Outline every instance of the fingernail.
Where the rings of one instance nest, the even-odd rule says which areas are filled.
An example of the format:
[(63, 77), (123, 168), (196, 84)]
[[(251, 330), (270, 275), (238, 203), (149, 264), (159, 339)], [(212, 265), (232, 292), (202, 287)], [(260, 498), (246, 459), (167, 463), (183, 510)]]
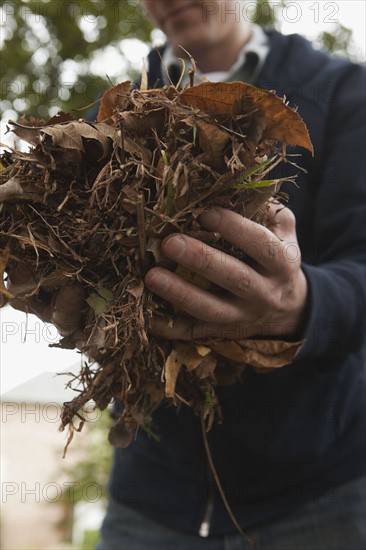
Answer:
[(164, 240), (162, 248), (164, 254), (165, 254), (173, 259), (178, 259), (184, 254), (186, 246), (185, 240), (182, 236), (178, 235), (173, 235), (168, 237)]
[(221, 213), (219, 209), (215, 208), (211, 208), (205, 212), (200, 216), (200, 220), (203, 224), (208, 226), (213, 229), (218, 226), (221, 220)]
[(168, 290), (169, 286), (170, 286), (169, 279), (165, 274), (159, 271), (148, 277), (147, 281), (146, 282), (147, 286), (153, 291), (155, 292), (164, 291)]

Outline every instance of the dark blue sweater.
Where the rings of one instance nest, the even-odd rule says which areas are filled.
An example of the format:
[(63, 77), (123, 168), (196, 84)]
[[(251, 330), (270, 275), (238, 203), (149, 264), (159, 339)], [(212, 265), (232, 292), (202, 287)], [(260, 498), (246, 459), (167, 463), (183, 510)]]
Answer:
[[(309, 43), (298, 35), (286, 36), (270, 31), (271, 51), (255, 84), (261, 88), (272, 89), (295, 105), (308, 126), (315, 151), (314, 159), (305, 150), (292, 149), (302, 154), (298, 161), (309, 172), (298, 177), (296, 186), (289, 184), (283, 188), (290, 195), (289, 206), (296, 214), (298, 236), (302, 251), (303, 269), (308, 279), (310, 291), (305, 331), (306, 344), (294, 363), (263, 376), (247, 368), (244, 383), (218, 388), (224, 423), (211, 429), (208, 435), (215, 464), (230, 505), (244, 529), (285, 514), (339, 484), (363, 474), (365, 469), (365, 373), (362, 346), (365, 291), (365, 96), (365, 70), (360, 66), (313, 49)], [(154, 413), (154, 429), (160, 436), (160, 442), (149, 439), (141, 429), (135, 442), (126, 450), (116, 450), (110, 485), (111, 496), (157, 521), (183, 531), (197, 532), (204, 516), (208, 499), (214, 497), (210, 534), (215, 535), (235, 531), (209, 474), (198, 420), (187, 406), (178, 410), (166, 403)], [(154, 51), (150, 56), (150, 84), (161, 83), (160, 60)]]

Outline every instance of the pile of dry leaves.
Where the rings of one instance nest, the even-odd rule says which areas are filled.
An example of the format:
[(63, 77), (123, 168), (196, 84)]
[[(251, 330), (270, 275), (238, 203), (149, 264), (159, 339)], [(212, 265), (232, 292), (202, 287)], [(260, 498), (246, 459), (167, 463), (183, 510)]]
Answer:
[[(277, 367), (290, 363), (302, 344), (264, 340), (177, 342), (161, 341), (148, 335), (147, 329), (152, 313), (172, 319), (176, 313), (171, 306), (144, 289), (144, 274), (154, 265), (166, 265), (158, 247), (162, 238), (173, 232), (183, 232), (223, 250), (229, 250), (219, 235), (203, 231), (198, 221), (199, 215), (212, 205), (225, 206), (265, 225), (268, 199), (278, 193), (281, 181), (269, 179), (271, 170), (285, 159), (285, 145), (299, 145), (313, 151), (307, 130), (299, 115), (274, 94), (242, 83), (205, 83), (179, 92), (174, 88), (132, 90), (129, 81), (109, 89), (102, 98), (97, 122), (91, 123), (61, 113), (49, 121), (11, 122), (13, 132), (32, 146), (27, 154), (13, 150), (2, 155), (3, 170), (0, 174), (0, 291), (6, 298), (12, 298), (2, 280), (15, 264), (32, 268), (39, 282), (36, 293), (52, 293), (72, 280), (82, 283), (88, 295), (83, 313), (87, 340), (85, 351), (98, 342), (98, 363), (85, 364), (78, 378), (79, 390), (73, 401), (65, 405), (62, 418), (63, 426), (69, 425), (71, 440), (75, 417), (80, 417), (83, 406), (91, 399), (103, 410), (114, 398), (123, 404), (120, 417), (110, 433), (111, 444), (127, 446), (139, 426), (146, 427), (152, 410), (165, 398), (190, 405), (210, 426), (216, 408), (215, 385), (237, 380), (246, 364), (263, 369)], [(73, 346), (72, 337), (60, 341), (59, 347)], [(180, 270), (182, 277), (193, 276)]]

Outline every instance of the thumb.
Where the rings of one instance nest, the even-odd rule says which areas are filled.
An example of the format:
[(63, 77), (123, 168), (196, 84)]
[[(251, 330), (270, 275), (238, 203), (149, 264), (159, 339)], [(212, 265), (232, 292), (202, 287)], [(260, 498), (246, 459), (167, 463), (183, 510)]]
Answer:
[(73, 282), (61, 288), (58, 292), (54, 300), (53, 307), (53, 312), (51, 321), (56, 327), (60, 334), (65, 337), (71, 335), (80, 327), (82, 318), (82, 309), (84, 306), (85, 294), (85, 290), (79, 283)]
[(267, 215), (267, 221), (266, 225), (269, 230), (273, 233), (281, 240), (287, 240), (290, 236), (293, 240), (294, 236), (296, 239), (296, 219), (292, 211), (288, 208), (284, 206), (279, 203), (270, 203)]

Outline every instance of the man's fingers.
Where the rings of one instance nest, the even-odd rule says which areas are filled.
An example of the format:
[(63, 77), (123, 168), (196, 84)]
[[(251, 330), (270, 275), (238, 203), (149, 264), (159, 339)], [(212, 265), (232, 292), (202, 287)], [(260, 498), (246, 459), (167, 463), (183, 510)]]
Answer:
[(7, 288), (14, 297), (15, 298), (7, 300), (10, 306), (17, 310), (37, 315), (42, 321), (49, 322), (52, 316), (49, 300), (41, 300), (35, 296), (31, 295), (36, 293), (38, 285), (33, 272), (31, 269), (20, 264), (16, 264), (9, 272), (8, 275)]
[[(39, 289), (39, 284), (33, 272), (29, 267), (25, 267), (20, 264), (16, 264), (10, 271), (8, 275), (8, 289), (15, 297), (7, 301), (15, 309), (28, 313), (34, 314), (44, 322), (54, 324), (61, 336), (67, 337), (75, 333), (80, 327), (82, 319), (82, 310), (84, 306), (85, 292), (82, 286), (75, 282), (68, 284), (60, 289), (56, 294), (46, 293)], [(83, 338), (79, 334), (78, 339), (80, 345)]]
[[(270, 214), (270, 218), (271, 228), (269, 229), (241, 216), (241, 215), (222, 208), (214, 208), (209, 210), (200, 216), (201, 223), (209, 230), (220, 233), (224, 239), (244, 252), (269, 272), (274, 273), (283, 271), (283, 267), (289, 256), (294, 260), (294, 254), (300, 255), (298, 250), (292, 214), (287, 212), (276, 217), (271, 205)], [(290, 242), (283, 243), (282, 239), (291, 235), (291, 227), (293, 236), (289, 238)], [(292, 251), (287, 251), (290, 246)], [(285, 207), (283, 210), (289, 211)]]
[(250, 325), (243, 323), (233, 323), (221, 324), (217, 322), (199, 322), (192, 319), (175, 318), (170, 321), (154, 314), (150, 322), (149, 332), (155, 336), (168, 340), (182, 340), (186, 341), (199, 340), (219, 339), (236, 340), (248, 338), (264, 333), (263, 327), (258, 326), (254, 324)]
[(61, 336), (69, 336), (75, 332), (80, 326), (82, 317), (81, 311), (84, 306), (85, 292), (82, 286), (77, 283), (71, 283), (61, 288), (55, 296), (41, 292), (36, 296), (26, 296), (37, 288), (33, 277), (23, 271), (15, 273), (14, 277), (12, 272), (11, 292), (15, 294), (15, 298), (9, 300), (9, 304), (15, 309), (28, 313), (34, 314), (44, 322), (54, 324)]
[(79, 351), (83, 351), (85, 346), (86, 340), (86, 336), (83, 329), (79, 328), (72, 335), (75, 346)]
[(288, 208), (280, 204), (270, 203), (267, 216), (267, 228), (271, 230), (280, 240), (284, 240), (295, 234), (296, 230), (296, 219), (292, 211)]
[(53, 311), (52, 309), (51, 300), (43, 298), (42, 300), (35, 296), (26, 299), (24, 298), (15, 298), (9, 300), (9, 305), (15, 309), (26, 313), (30, 313), (35, 315), (39, 318), (44, 322), (49, 323), (52, 321), (52, 315)]
[(162, 244), (162, 250), (164, 254), (189, 270), (199, 274), (220, 287), (227, 290), (236, 296), (246, 298), (248, 295), (248, 290), (252, 294), (257, 292), (262, 283), (262, 277), (248, 265), (227, 254), (188, 236), (178, 234), (167, 237)]
[(147, 274), (145, 278), (145, 283), (150, 290), (174, 305), (180, 310), (185, 312), (197, 319), (210, 322), (214, 319), (222, 323), (236, 322), (242, 320), (243, 316), (242, 305), (236, 302), (231, 302), (219, 296), (215, 295), (184, 280), (175, 274), (168, 271), (162, 268), (152, 268)]
[(21, 265), (17, 264), (11, 270), (8, 274), (8, 289), (14, 296), (19, 297), (23, 297), (29, 295), (37, 289), (38, 284), (32, 271), (29, 267), (25, 267)]
[(80, 327), (82, 316), (82, 308), (84, 307), (85, 293), (84, 289), (79, 283), (70, 283), (59, 290), (54, 301), (53, 308), (53, 312), (51, 321), (56, 327), (62, 336), (68, 336), (76, 331)]

